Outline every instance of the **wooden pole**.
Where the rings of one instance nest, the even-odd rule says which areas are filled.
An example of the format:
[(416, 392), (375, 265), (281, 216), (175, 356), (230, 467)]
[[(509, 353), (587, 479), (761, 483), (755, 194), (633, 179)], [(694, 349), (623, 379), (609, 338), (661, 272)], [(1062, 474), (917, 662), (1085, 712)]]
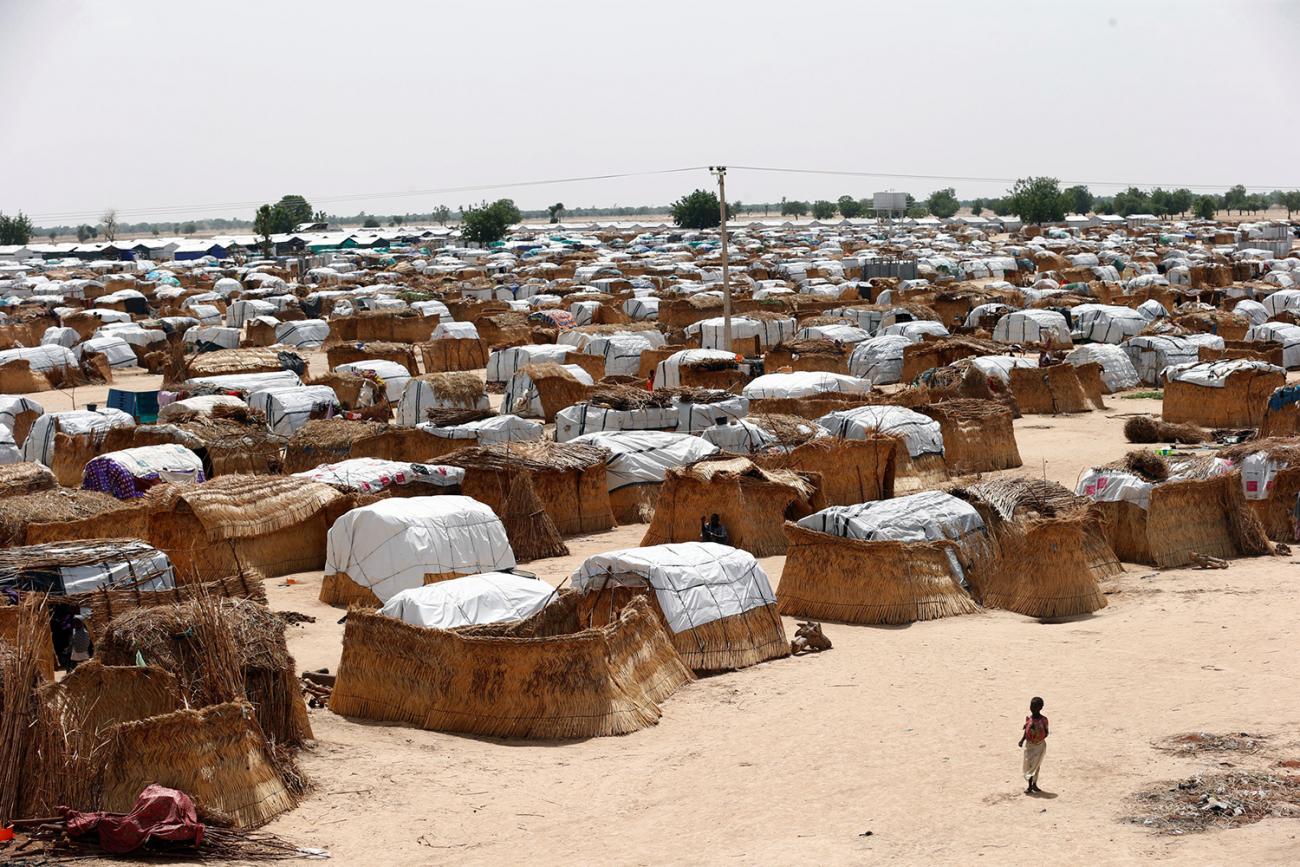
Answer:
[(716, 166), (711, 169), (718, 178), (719, 190), (722, 267), (724, 306), (724, 329), (723, 334), (724, 350), (733, 351), (732, 334), (732, 301), (729, 274), (729, 259), (727, 217), (727, 203), (725, 191), (726, 166)]

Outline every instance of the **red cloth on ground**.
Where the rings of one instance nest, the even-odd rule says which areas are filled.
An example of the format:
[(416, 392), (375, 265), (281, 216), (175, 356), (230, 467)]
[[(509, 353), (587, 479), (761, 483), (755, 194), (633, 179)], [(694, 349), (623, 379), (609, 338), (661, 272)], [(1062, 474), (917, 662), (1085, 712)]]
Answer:
[(67, 824), (67, 835), (74, 838), (98, 831), (100, 847), (109, 854), (125, 854), (134, 851), (151, 839), (200, 846), (204, 836), (204, 826), (198, 820), (195, 805), (188, 795), (177, 790), (154, 784), (147, 787), (141, 792), (131, 812), (124, 814), (96, 812), (82, 812), (61, 808)]

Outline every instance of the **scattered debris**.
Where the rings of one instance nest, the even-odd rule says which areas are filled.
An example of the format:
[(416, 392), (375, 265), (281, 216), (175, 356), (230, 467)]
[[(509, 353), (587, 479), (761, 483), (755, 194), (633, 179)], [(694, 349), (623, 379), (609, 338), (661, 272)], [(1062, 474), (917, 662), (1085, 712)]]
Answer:
[(1247, 825), (1271, 817), (1300, 818), (1300, 777), (1247, 771), (1235, 771), (1226, 773), (1200, 774), (1175, 783), (1165, 783), (1136, 795), (1136, 799), (1142, 808), (1140, 814), (1125, 817), (1125, 821), (1145, 826), (1161, 833), (1177, 835)]
[(1244, 732), (1233, 734), (1215, 734), (1204, 732), (1194, 732), (1170, 737), (1156, 743), (1155, 747), (1162, 750), (1187, 755), (1203, 753), (1257, 753), (1267, 745), (1269, 738), (1263, 735), (1254, 735)]
[(806, 652), (819, 652), (831, 649), (832, 644), (829, 638), (824, 634), (820, 623), (808, 621), (800, 621), (795, 637), (791, 642), (791, 653), (795, 655)]
[(281, 620), (287, 626), (291, 626), (317, 622), (317, 617), (304, 614), (294, 611), (282, 611), (280, 612), (273, 612), (275, 616)]
[(300, 684), (303, 692), (306, 697), (308, 706), (312, 708), (324, 708), (328, 706), (336, 680), (336, 676), (329, 673), (327, 669), (322, 669), (315, 671), (304, 671), (300, 676)]
[(1227, 569), (1229, 565), (1228, 561), (1223, 559), (1200, 553), (1194, 552), (1191, 555), (1191, 563), (1201, 569)]

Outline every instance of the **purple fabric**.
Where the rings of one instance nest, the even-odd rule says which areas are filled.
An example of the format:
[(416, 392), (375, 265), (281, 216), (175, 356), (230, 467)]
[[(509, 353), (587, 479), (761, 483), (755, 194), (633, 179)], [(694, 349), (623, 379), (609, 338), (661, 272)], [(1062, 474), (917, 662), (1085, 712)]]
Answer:
[[(132, 474), (127, 468), (108, 458), (101, 457), (94, 459), (87, 463), (83, 472), (83, 489), (107, 493), (121, 500), (140, 497), (153, 486), (160, 483), (160, 477), (155, 473), (139, 477)], [(201, 483), (206, 480), (203, 471), (199, 469), (196, 482)]]

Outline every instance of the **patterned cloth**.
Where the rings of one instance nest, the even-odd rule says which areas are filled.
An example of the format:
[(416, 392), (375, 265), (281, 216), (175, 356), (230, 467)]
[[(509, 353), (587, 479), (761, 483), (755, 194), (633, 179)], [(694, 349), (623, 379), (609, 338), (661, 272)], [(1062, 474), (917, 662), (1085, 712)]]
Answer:
[[(107, 493), (121, 500), (142, 497), (147, 490), (163, 481), (158, 473), (151, 473), (140, 476), (135, 475), (123, 465), (109, 458), (101, 457), (88, 462), (85, 468), (83, 478), (83, 489)], [(203, 471), (199, 469), (195, 481), (200, 484), (206, 480)]]
[(1031, 744), (1043, 742), (1048, 735), (1048, 720), (1045, 716), (1039, 715), (1036, 719), (1033, 715), (1026, 717), (1024, 728), (1024, 735), (1026, 742)]

